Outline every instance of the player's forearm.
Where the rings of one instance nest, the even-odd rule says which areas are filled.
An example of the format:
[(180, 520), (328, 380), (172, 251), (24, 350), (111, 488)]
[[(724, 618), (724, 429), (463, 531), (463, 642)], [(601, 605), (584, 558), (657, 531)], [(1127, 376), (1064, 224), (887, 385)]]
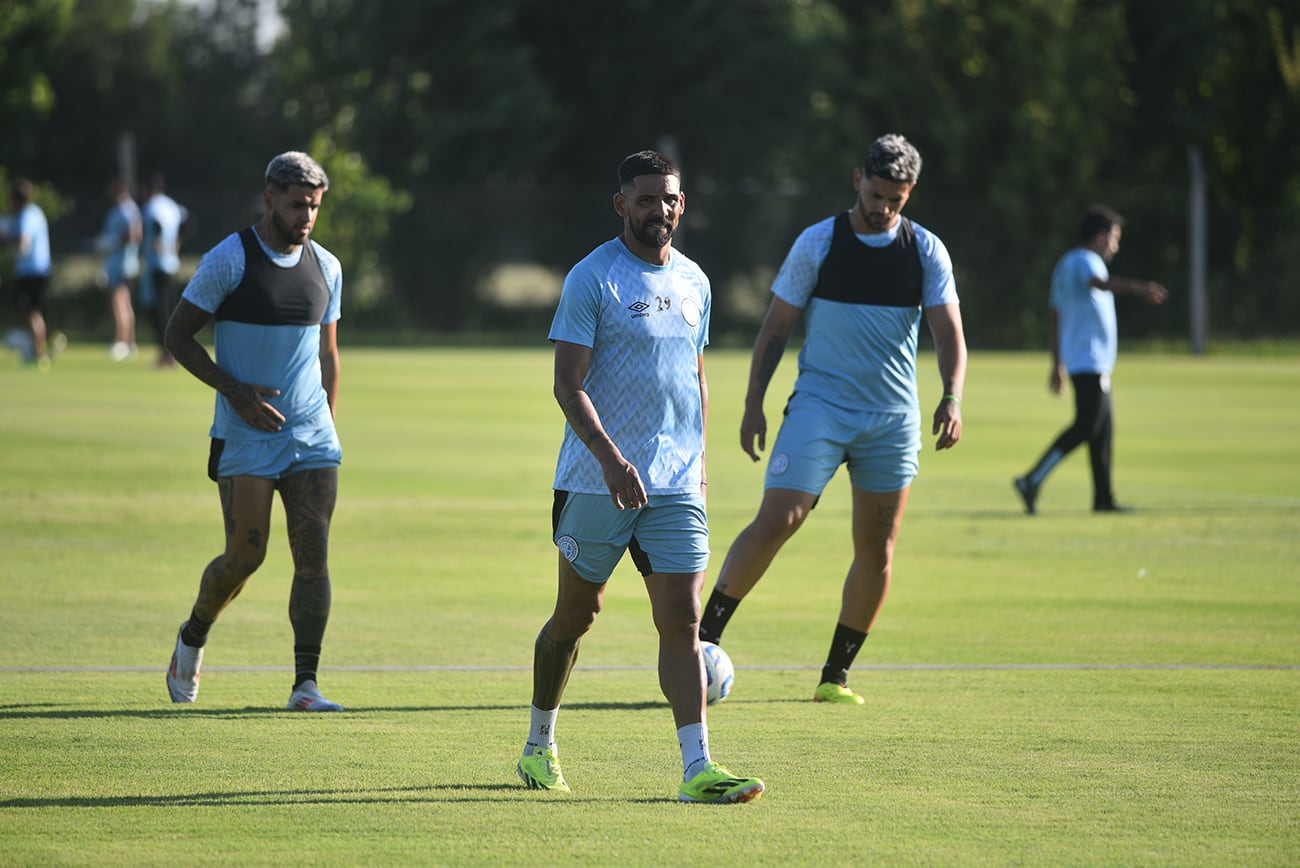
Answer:
[(588, 393), (582, 388), (561, 390), (557, 388), (556, 399), (570, 427), (579, 439), (602, 465), (607, 461), (621, 457), (621, 453), (605, 431)]
[(338, 391), (340, 379), (340, 362), (339, 355), (337, 351), (330, 353), (322, 353), (321, 360), (322, 384), (327, 396), (328, 405), (332, 416), (336, 417)]
[(764, 328), (756, 340), (751, 360), (751, 365), (745, 401), (748, 406), (762, 406), (766, 391), (785, 352), (788, 336)]

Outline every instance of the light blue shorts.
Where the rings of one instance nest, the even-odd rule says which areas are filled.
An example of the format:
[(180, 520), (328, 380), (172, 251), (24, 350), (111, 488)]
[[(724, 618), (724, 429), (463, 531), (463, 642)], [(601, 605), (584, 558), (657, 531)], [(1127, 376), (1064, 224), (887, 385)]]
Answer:
[(553, 511), (553, 540), (578, 575), (589, 582), (601, 584), (608, 580), (625, 552), (631, 552), (634, 563), (643, 576), (659, 573), (700, 573), (707, 569), (709, 557), (709, 532), (703, 498), (698, 494), (651, 495), (647, 504), (638, 509), (617, 510), (608, 494), (597, 495), (567, 492), (556, 490)]
[(342, 453), (336, 430), (331, 426), (281, 433), (271, 438), (252, 440), (242, 440), (213, 438), (208, 467), (209, 477), (215, 481), (219, 478), (244, 475), (277, 480), (308, 470), (340, 466)]
[(796, 392), (791, 398), (768, 462), (764, 488), (790, 489), (820, 496), (839, 466), (847, 462), (852, 486), (873, 493), (893, 493), (908, 487), (918, 472), (918, 459), (921, 446), (920, 418), (917, 413), (880, 413), (848, 410), (831, 405), (815, 397)]

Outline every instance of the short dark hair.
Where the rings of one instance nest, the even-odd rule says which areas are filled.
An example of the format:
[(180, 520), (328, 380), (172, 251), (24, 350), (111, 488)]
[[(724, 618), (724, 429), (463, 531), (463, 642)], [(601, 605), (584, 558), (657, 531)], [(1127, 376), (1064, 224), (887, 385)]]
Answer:
[(670, 159), (657, 151), (649, 150), (643, 150), (630, 155), (621, 162), (618, 171), (618, 181), (620, 189), (632, 182), (635, 177), (642, 175), (670, 175), (680, 177), (680, 170)]
[(36, 192), (35, 186), (29, 179), (22, 177), (14, 179), (11, 184), (10, 191), (11, 196), (22, 205), (30, 204), (34, 199)]
[(1088, 242), (1101, 233), (1109, 233), (1113, 226), (1124, 226), (1124, 218), (1117, 213), (1104, 205), (1093, 205), (1086, 213), (1079, 227), (1079, 241)]
[(866, 175), (882, 178), (895, 183), (917, 183), (922, 166), (922, 160), (918, 151), (906, 138), (898, 134), (886, 134), (876, 139), (872, 144), (863, 165)]

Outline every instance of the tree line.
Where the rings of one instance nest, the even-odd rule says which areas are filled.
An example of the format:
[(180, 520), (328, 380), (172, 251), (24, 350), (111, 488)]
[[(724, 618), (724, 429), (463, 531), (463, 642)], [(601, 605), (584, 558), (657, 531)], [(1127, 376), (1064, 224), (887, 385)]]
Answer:
[(344, 261), (351, 324), (446, 333), (534, 322), (481, 291), (502, 263), (527, 263), (560, 273), (619, 227), (609, 206), (620, 157), (647, 146), (669, 150), (682, 164), (688, 205), (680, 244), (714, 279), (716, 330), (750, 334), (774, 272), (800, 228), (851, 204), (850, 176), (874, 136), (900, 131), (918, 146), (926, 162), (907, 214), (942, 236), (951, 251), (972, 347), (1041, 346), (1049, 274), (1087, 205), (1104, 201), (1129, 219), (1115, 271), (1157, 277), (1175, 292), (1169, 306), (1125, 310), (1123, 335), (1177, 338), (1187, 329), (1189, 154), (1203, 160), (1209, 183), (1208, 284), (1212, 333), (1222, 338), (1296, 334), (1300, 317), (1300, 47), (1300, 6), (1275, 0), (575, 0), (560, 5), (532, 0), (277, 0), (280, 34), (270, 47), (259, 42), (259, 0), (0, 0), (0, 175), (31, 177), (53, 212), (55, 241), (101, 214), (97, 193), (122, 166), (118, 143), (129, 132), (140, 171), (161, 170), (173, 191), (202, 203), (196, 246), (208, 246), (249, 218), (266, 159), (290, 147), (311, 150), (333, 179), (316, 237)]

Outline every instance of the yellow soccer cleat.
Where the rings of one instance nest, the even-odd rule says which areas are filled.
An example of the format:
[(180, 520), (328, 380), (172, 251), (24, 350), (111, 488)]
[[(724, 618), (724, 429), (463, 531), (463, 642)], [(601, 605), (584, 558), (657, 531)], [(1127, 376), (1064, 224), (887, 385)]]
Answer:
[(569, 793), (570, 789), (564, 778), (555, 751), (540, 749), (530, 755), (522, 756), (517, 766), (517, 772), (520, 778), (528, 788)]
[(823, 702), (860, 705), (865, 703), (864, 698), (843, 685), (833, 682), (824, 682), (818, 686), (813, 698), (815, 702)]
[(721, 804), (744, 803), (760, 798), (766, 786), (759, 778), (738, 778), (721, 766), (711, 761), (705, 764), (703, 770), (681, 785), (679, 792), (679, 800), (684, 802)]

